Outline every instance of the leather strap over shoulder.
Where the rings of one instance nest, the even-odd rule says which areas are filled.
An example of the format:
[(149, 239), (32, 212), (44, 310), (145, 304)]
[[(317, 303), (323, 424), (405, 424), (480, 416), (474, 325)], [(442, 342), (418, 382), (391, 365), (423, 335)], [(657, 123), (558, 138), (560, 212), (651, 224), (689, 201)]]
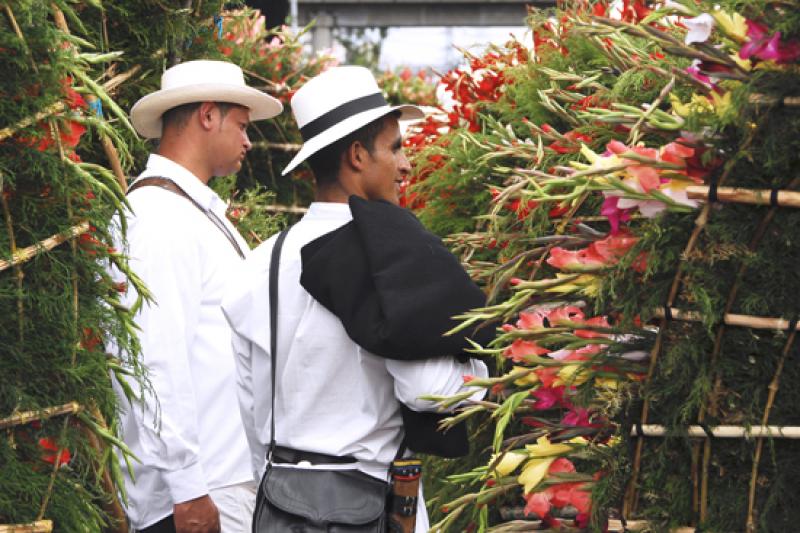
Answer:
[(234, 248), (240, 258), (244, 259), (245, 255), (235, 237), (219, 218), (211, 211), (204, 208), (190, 196), (176, 183), (168, 178), (160, 177), (146, 177), (138, 180), (129, 188), (126, 194), (129, 194), (139, 188), (147, 186), (156, 186), (183, 197), (189, 201), (207, 217), (225, 236)]

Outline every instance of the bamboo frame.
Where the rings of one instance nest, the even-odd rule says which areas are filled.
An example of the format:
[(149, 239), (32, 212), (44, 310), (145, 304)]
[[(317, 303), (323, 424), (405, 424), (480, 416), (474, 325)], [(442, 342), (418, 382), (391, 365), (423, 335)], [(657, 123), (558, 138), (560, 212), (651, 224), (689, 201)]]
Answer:
[[(749, 189), (729, 187), (717, 187), (717, 201), (725, 203), (739, 203), (755, 205), (770, 205), (770, 199), (772, 191), (768, 189)], [(781, 207), (792, 207), (796, 208), (800, 207), (800, 192), (784, 190), (778, 190), (776, 196), (777, 205)], [(708, 201), (710, 187), (706, 186), (688, 186), (686, 190), (688, 198)]]
[(52, 520), (40, 520), (26, 524), (0, 524), (0, 533), (51, 533), (53, 530), (53, 524)]
[[(708, 488), (711, 457), (711, 439), (706, 439), (703, 444), (702, 467), (700, 483), (700, 517), (703, 521), (707, 514)], [(751, 238), (747, 248), (751, 251), (755, 251), (763, 238), (777, 211), (777, 207), (773, 206), (765, 215)], [(729, 314), (733, 307), (744, 276), (747, 270), (747, 264), (741, 264), (727, 298), (723, 315)], [(710, 362), (712, 375), (716, 367), (716, 363), (721, 352), (726, 327), (723, 323), (717, 329)], [(712, 416), (718, 415), (717, 397), (722, 386), (722, 376), (718, 371), (709, 395), (708, 410)], [(703, 406), (698, 415), (698, 422), (702, 424), (706, 415), (706, 407)], [(795, 189), (800, 183), (800, 178), (795, 178), (786, 186), (790, 189)], [(699, 452), (699, 447), (695, 444), (692, 451), (693, 466), (696, 462)], [(693, 471), (693, 477), (696, 483), (696, 472)]]
[[(631, 475), (627, 485), (623, 499), (622, 516), (629, 517), (634, 513), (638, 504), (638, 478), (641, 467), (644, 439), (638, 439), (635, 448)], [(705, 204), (695, 220), (695, 226), (688, 240), (683, 252), (682, 257), (688, 256), (694, 248), (700, 236), (706, 225), (711, 212), (711, 204)], [(650, 363), (646, 377), (646, 382), (649, 382), (654, 374), (668, 322), (665, 318), (661, 318), (658, 331), (650, 356)], [(683, 275), (683, 263), (678, 263), (675, 276), (669, 290), (666, 305), (671, 307), (675, 301), (681, 286)], [(724, 183), (737, 162), (737, 158), (735, 157), (726, 162), (718, 181), (720, 185)], [(739, 152), (744, 153), (754, 140), (758, 128), (754, 127), (749, 131), (745, 140), (741, 143)], [(649, 413), (649, 398), (645, 397), (642, 404), (640, 419), (641, 424), (646, 424)], [(696, 462), (693, 456), (693, 474), (696, 470)], [(696, 493), (693, 497), (693, 502), (697, 501)]]
[[(742, 438), (746, 439), (755, 438), (773, 438), (800, 439), (800, 426), (771, 426), (763, 425), (759, 426), (719, 425), (708, 428), (714, 438)], [(662, 425), (654, 424), (641, 425), (641, 433), (635, 425), (631, 429), (630, 436), (635, 437), (677, 437), (684, 436), (692, 438), (706, 438), (709, 436), (701, 425), (689, 425), (683, 432), (679, 429), (673, 430)]]
[(39, 410), (26, 411), (14, 414), (0, 420), (0, 429), (26, 424), (34, 421), (47, 419), (55, 416), (64, 415), (76, 414), (82, 410), (82, 406), (78, 403), (74, 401), (60, 406), (49, 407)]
[[(747, 315), (729, 313), (724, 315), (723, 322), (725, 325), (737, 327), (745, 327), (753, 329), (776, 330), (788, 330), (790, 324), (789, 320), (778, 317), (762, 317)], [(670, 312), (672, 316), (672, 320), (694, 322), (700, 322), (704, 319), (700, 313), (693, 311), (686, 311), (676, 308), (670, 307)], [(662, 309), (657, 309), (655, 315), (660, 318), (665, 318), (665, 311)], [(794, 331), (800, 330), (800, 321), (795, 326)]]
[(87, 220), (69, 228), (66, 232), (56, 234), (52, 236), (42, 240), (35, 244), (13, 252), (11, 260), (0, 260), (0, 272), (8, 268), (16, 266), (26, 262), (41, 253), (47, 252), (69, 240), (89, 231), (90, 225)]

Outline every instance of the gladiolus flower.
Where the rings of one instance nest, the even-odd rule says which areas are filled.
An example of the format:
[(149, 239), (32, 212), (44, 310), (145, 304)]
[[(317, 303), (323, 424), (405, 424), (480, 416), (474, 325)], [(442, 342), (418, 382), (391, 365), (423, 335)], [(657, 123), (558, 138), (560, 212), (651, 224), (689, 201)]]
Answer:
[(516, 363), (520, 363), (529, 362), (527, 357), (542, 355), (548, 353), (548, 349), (539, 346), (534, 342), (520, 339), (516, 339), (510, 346), (505, 349), (503, 353), (505, 357), (509, 358)]
[(50, 437), (42, 437), (38, 442), (40, 448), (46, 452), (53, 452), (51, 453), (42, 453), (40, 457), (42, 461), (58, 467), (63, 466), (69, 463), (71, 459), (71, 454), (69, 450), (65, 448), (60, 448)]

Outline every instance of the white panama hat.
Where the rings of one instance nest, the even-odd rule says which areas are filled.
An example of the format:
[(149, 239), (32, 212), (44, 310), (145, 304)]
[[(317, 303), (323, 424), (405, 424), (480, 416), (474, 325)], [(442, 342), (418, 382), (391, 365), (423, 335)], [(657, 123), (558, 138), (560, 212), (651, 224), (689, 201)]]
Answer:
[(373, 75), (367, 68), (355, 66), (341, 66), (329, 69), (310, 80), (297, 91), (291, 100), (292, 111), (305, 143), (301, 149), (282, 172), (284, 176), (318, 151), (375, 120), (394, 111), (400, 111), (400, 120), (424, 118), (424, 114), (421, 109), (413, 105), (389, 106), (384, 97)]
[(168, 110), (184, 104), (209, 101), (237, 104), (249, 108), (251, 121), (263, 120), (276, 116), (282, 111), (283, 107), (280, 101), (265, 93), (246, 85), (242, 70), (235, 64), (223, 61), (203, 60), (195, 60), (175, 65), (164, 72), (161, 79), (161, 89), (145, 96), (135, 103), (131, 110), (131, 121), (137, 132), (145, 138), (160, 138), (162, 131), (162, 114)]

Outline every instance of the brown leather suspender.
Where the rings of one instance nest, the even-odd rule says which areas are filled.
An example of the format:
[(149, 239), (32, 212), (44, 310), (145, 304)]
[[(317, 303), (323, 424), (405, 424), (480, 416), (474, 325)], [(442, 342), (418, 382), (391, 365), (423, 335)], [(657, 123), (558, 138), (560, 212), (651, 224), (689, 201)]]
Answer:
[(231, 231), (227, 228), (222, 220), (210, 210), (204, 208), (192, 198), (178, 185), (173, 181), (169, 179), (161, 177), (148, 177), (137, 180), (128, 190), (127, 194), (141, 187), (148, 186), (156, 186), (183, 197), (190, 201), (193, 205), (206, 215), (209, 219), (225, 236), (234, 248), (239, 256), (244, 259), (245, 255)]

